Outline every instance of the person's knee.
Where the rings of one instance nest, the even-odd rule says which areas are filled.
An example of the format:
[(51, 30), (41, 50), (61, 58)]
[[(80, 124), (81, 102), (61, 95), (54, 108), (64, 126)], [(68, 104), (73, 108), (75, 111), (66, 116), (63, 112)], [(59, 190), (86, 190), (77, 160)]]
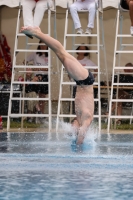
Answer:
[(95, 12), (96, 11), (96, 7), (95, 3), (93, 3), (88, 7), (89, 13), (91, 11)]
[(70, 6), (70, 12), (75, 11), (76, 10), (77, 12), (77, 9), (75, 5), (73, 4), (71, 5)]
[(130, 1), (129, 4), (129, 9), (132, 10), (133, 10), (133, 1)]
[(48, 8), (46, 3), (39, 3), (39, 1), (36, 5), (36, 10), (41, 11), (39, 10), (43, 10), (45, 12)]

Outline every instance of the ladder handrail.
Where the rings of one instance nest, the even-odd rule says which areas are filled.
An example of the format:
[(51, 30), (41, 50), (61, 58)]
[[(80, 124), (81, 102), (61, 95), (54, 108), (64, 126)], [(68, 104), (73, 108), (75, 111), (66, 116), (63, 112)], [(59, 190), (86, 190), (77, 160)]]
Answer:
[[(21, 0), (19, 0), (19, 9), (18, 14), (16, 31), (15, 42), (14, 52), (13, 61), (12, 79), (11, 86), (9, 103), (8, 116), (8, 123), (7, 128), (9, 131), (10, 123), (10, 117), (16, 117), (16, 116), (20, 117), (31, 116), (35, 117), (36, 116), (41, 117), (45, 116), (48, 117), (49, 121), (49, 132), (51, 133), (52, 124), (51, 111), (51, 72), (51, 52), (50, 48), (47, 50), (39, 50), (39, 52), (49, 52), (48, 62), (48, 66), (38, 66), (32, 65), (28, 66), (24, 65), (18, 65), (17, 67), (16, 60), (16, 56), (18, 52), (36, 52), (36, 50), (27, 49), (29, 50), (22, 49), (18, 49), (18, 40), (19, 36), (22, 36), (28, 38), (24, 35), (26, 34), (19, 33), (20, 20), (21, 8)], [(19, 102), (26, 100), (38, 100), (36, 101), (43, 100), (48, 101), (48, 114), (23, 114), (25, 113), (17, 114), (13, 114), (11, 111), (12, 101), (15, 100), (20, 100)], [(39, 84), (48, 85), (49, 87), (49, 91), (48, 98), (26, 98), (24, 93), (23, 98), (22, 96), (18, 98), (13, 97), (13, 84), (17, 84), (25, 86), (25, 84)], [(22, 69), (31, 68), (49, 68), (47, 72), (49, 79), (48, 77), (48, 82), (28, 82), (24, 81), (22, 82), (13, 80), (16, 73), (21, 72), (18, 70), (16, 72), (16, 68), (20, 68), (19, 69), (24, 68)], [(53, 8), (48, 8), (48, 33), (50, 36), (51, 32), (51, 12), (54, 12), (55, 16), (55, 18), (54, 19), (56, 18), (56, 0), (53, 0), (54, 4), (54, 10), (51, 9)], [(37, 43), (32, 44), (28, 43), (28, 39), (27, 42), (26, 42), (28, 46), (35, 45), (37, 45)], [(26, 70), (24, 73), (25, 76), (26, 72)], [(55, 24), (56, 20), (55, 19), (54, 21)], [(39, 74), (39, 71), (38, 72)]]

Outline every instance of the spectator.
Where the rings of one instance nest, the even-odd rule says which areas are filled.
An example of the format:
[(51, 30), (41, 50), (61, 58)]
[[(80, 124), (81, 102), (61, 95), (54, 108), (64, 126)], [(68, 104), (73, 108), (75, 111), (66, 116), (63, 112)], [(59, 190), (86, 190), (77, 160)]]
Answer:
[[(133, 37), (133, 0), (126, 0), (127, 3), (129, 7), (129, 12), (131, 23), (130, 32)], [(123, 3), (124, 3), (124, 2), (123, 1)]]
[[(133, 75), (132, 77), (131, 73), (133, 73), (133, 69), (124, 69), (124, 71), (126, 74), (120, 74), (119, 77), (119, 83), (133, 83)], [(130, 99), (132, 94), (129, 93), (133, 90), (119, 89), (118, 92), (118, 99)], [(122, 115), (122, 102), (117, 102), (117, 115)], [(112, 113), (115, 110), (116, 106), (116, 102), (112, 104)], [(129, 67), (131, 67), (132, 66), (133, 68), (133, 64), (132, 63), (128, 63), (124, 66)], [(121, 119), (117, 119), (116, 123), (119, 125), (121, 124)], [(115, 78), (114, 82), (117, 82), (117, 76), (115, 76)], [(116, 96), (116, 90), (114, 90), (115, 91), (114, 93), (115, 98)], [(107, 113), (106, 113), (107, 115), (109, 114)], [(128, 72), (129, 74), (127, 74)]]
[[(44, 13), (47, 9), (47, 0), (23, 0), (23, 12), (24, 26), (26, 26), (39, 27), (43, 18)], [(51, 0), (48, 1), (50, 6), (51, 8), (53, 5), (53, 1)], [(35, 7), (34, 13), (34, 17), (32, 14), (32, 11)]]
[[(39, 102), (36, 100), (28, 100), (27, 103), (27, 111), (28, 109), (27, 113), (29, 114), (36, 113), (36, 111), (39, 115), (41, 113), (40, 111)], [(26, 98), (37, 98), (36, 89), (36, 85), (34, 84), (30, 84), (32, 83), (28, 84), (25, 86)], [(26, 79), (27, 82), (36, 82), (38, 81), (38, 77), (37, 76), (33, 76), (35, 75), (29, 71), (33, 71), (31, 70), (33, 69), (27, 68)], [(26, 120), (31, 123), (34, 120), (32, 119), (34, 118), (30, 117)]]
[[(77, 59), (81, 64), (83, 66), (92, 66), (90, 67), (96, 66), (96, 64), (92, 62), (89, 58), (90, 57), (90, 53), (88, 52), (84, 53), (86, 52), (79, 52), (77, 53), (78, 57), (77, 55)], [(83, 45), (79, 46), (76, 50), (81, 50), (86, 51), (84, 50), (88, 51), (90, 49), (86, 46), (81, 46)], [(91, 73), (96, 72), (99, 70), (95, 69), (89, 69), (89, 71), (93, 72)], [(94, 74), (93, 73), (94, 79), (97, 75), (98, 74)]]
[[(47, 66), (48, 64), (48, 52), (35, 52), (37, 53), (32, 53), (27, 57), (26, 62), (27, 64), (32, 61), (33, 63), (33, 65), (38, 66)], [(33, 74), (36, 76), (37, 76), (39, 81), (42, 82), (48, 82), (48, 68), (34, 68), (34, 71), (37, 71)], [(38, 92), (39, 98), (45, 98), (48, 93), (48, 84), (39, 84), (41, 85), (37, 85), (36, 90), (37, 94)], [(44, 114), (45, 105), (45, 101), (43, 100), (39, 100), (39, 104), (41, 111), (42, 114)], [(37, 49), (38, 50), (48, 50), (48, 47), (45, 45), (39, 45)], [(40, 44), (43, 44), (41, 43), (43, 42), (39, 41)]]
[(77, 28), (77, 34), (83, 34), (83, 30), (81, 26), (81, 25), (77, 11), (84, 10), (88, 10), (89, 12), (88, 20), (88, 24), (86, 29), (85, 34), (91, 34), (92, 32), (93, 27), (94, 29), (94, 22), (96, 9), (95, 0), (77, 0), (77, 1), (73, 3), (70, 7), (70, 11), (74, 24), (76, 30)]

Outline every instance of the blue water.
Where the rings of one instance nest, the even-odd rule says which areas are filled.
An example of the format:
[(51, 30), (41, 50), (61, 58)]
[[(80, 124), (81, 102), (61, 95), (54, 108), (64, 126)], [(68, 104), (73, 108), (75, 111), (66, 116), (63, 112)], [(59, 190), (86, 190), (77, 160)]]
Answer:
[(133, 199), (133, 134), (113, 134), (109, 136), (103, 133), (99, 138), (94, 141), (85, 141), (84, 146), (76, 149), (70, 138), (66, 138), (63, 134), (59, 136), (58, 141), (56, 138), (56, 134), (52, 134), (51, 139), (48, 139), (48, 134), (36, 133), (0, 133), (0, 200), (76, 200), (105, 200), (103, 199), (112, 200), (126, 200)]

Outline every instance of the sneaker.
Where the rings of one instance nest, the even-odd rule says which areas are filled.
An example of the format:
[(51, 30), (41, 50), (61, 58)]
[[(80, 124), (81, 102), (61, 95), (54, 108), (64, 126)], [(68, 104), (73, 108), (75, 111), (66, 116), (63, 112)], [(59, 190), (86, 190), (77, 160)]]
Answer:
[(83, 34), (83, 29), (82, 28), (78, 28), (76, 34)]
[(85, 33), (86, 34), (91, 34), (92, 32), (92, 28), (87, 27)]
[(131, 26), (130, 29), (130, 33), (133, 37), (133, 26)]

